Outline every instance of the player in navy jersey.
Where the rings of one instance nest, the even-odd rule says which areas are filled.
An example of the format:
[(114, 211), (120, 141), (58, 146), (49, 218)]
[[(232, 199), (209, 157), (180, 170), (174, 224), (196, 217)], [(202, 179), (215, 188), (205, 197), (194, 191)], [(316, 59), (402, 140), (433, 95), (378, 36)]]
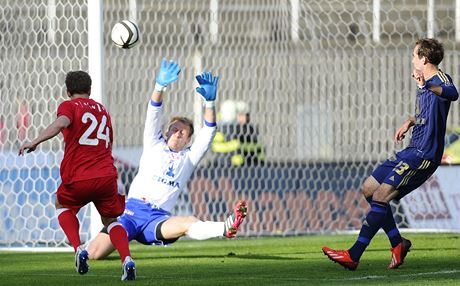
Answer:
[[(129, 240), (136, 240), (143, 244), (169, 245), (185, 235), (193, 239), (205, 239), (222, 236), (230, 238), (234, 237), (246, 214), (247, 209), (244, 201), (238, 202), (234, 208), (233, 212), (224, 222), (202, 221), (193, 216), (172, 216), (170, 212), (175, 206), (179, 193), (185, 188), (188, 181), (199, 162), (209, 148), (216, 132), (216, 122), (215, 101), (217, 93), (218, 78), (209, 73), (204, 73), (195, 77), (200, 85), (196, 90), (204, 100), (205, 105), (204, 118), (204, 126), (197, 135), (192, 145), (188, 147), (194, 130), (192, 121), (184, 117), (173, 117), (170, 121), (167, 131), (164, 136), (161, 129), (163, 114), (163, 94), (166, 86), (178, 80), (180, 69), (177, 63), (163, 59), (148, 106), (144, 129), (143, 150), (139, 166), (139, 170), (130, 187), (124, 213), (119, 220), (127, 230)], [(104, 228), (89, 244), (87, 249), (89, 253), (90, 259), (103, 259), (115, 250)]]
[(440, 164), (443, 153), (447, 118), (451, 102), (458, 99), (458, 93), (450, 76), (437, 68), (444, 56), (443, 45), (436, 40), (427, 38), (416, 41), (412, 56), (413, 71), (412, 76), (417, 84), (415, 115), (408, 118), (396, 132), (394, 137), (395, 141), (401, 141), (412, 126), (412, 136), (408, 147), (397, 153), (395, 157), (387, 160), (374, 171), (371, 176), (366, 179), (362, 187), (363, 194), (372, 207), (364, 221), (357, 240), (349, 250), (334, 250), (328, 247), (323, 247), (323, 251), (331, 260), (340, 264), (347, 269), (355, 270), (363, 253), (378, 230), (382, 228), (387, 235), (392, 246), (392, 257), (388, 269), (396, 269), (403, 263), (406, 256), (411, 247), (411, 242), (401, 236), (395, 222), (389, 203), (393, 199), (399, 200), (425, 182), (435, 171)]
[(123, 266), (122, 280), (134, 280), (136, 275), (135, 263), (131, 258), (128, 241), (127, 233), (121, 224), (117, 221), (117, 217), (122, 214), (125, 206), (124, 197), (118, 194), (117, 185), (117, 173), (112, 155), (112, 149), (113, 135), (110, 115), (102, 104), (90, 99), (91, 87), (92, 82), (89, 74), (83, 71), (71, 71), (66, 76), (65, 83), (70, 100), (65, 101), (59, 105), (56, 120), (52, 123), (33, 140), (22, 145), (19, 151), (20, 155), (34, 151), (39, 144), (54, 137), (62, 132), (65, 144), (64, 157), (61, 163), (60, 172), (62, 181), (57, 191), (55, 204), (58, 221), (75, 251), (75, 264), (77, 272), (84, 275), (89, 271), (88, 260), (88, 254), (81, 244), (79, 233), (79, 222), (77, 216), (78, 211), (89, 202), (93, 202), (101, 216), (102, 221), (109, 231), (109, 238), (116, 247), (120, 255)]

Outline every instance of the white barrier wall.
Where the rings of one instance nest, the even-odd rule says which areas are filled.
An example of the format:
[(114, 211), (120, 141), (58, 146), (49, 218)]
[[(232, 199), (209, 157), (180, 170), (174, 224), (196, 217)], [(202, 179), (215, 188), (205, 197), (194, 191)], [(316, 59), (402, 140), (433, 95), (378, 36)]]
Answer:
[(401, 200), (401, 204), (404, 210), (405, 218), (411, 228), (441, 229), (460, 230), (460, 166), (440, 166), (433, 176), (422, 186)]

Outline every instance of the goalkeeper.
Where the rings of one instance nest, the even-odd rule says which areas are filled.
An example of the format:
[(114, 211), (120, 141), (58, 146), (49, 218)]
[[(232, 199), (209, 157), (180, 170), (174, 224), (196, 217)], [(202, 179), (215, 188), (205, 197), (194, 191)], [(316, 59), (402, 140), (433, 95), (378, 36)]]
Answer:
[[(186, 185), (197, 165), (209, 148), (216, 132), (216, 121), (215, 102), (219, 78), (208, 72), (197, 76), (196, 78), (200, 86), (195, 90), (203, 97), (205, 105), (204, 120), (204, 126), (196, 137), (194, 143), (188, 147), (194, 131), (192, 120), (184, 117), (173, 117), (170, 121), (166, 133), (162, 135), (161, 126), (163, 115), (163, 95), (166, 87), (179, 79), (180, 68), (177, 63), (163, 59), (156, 80), (155, 87), (148, 106), (143, 137), (143, 151), (140, 161), (139, 170), (132, 183), (129, 192), (124, 214), (118, 219), (127, 231), (129, 240), (136, 240), (143, 244), (167, 245), (176, 241), (181, 237), (186, 235), (190, 238), (200, 240), (222, 236), (230, 238), (234, 237), (246, 214), (246, 205), (245, 201), (239, 201), (235, 207), (232, 214), (223, 222), (202, 221), (193, 216), (171, 216), (170, 212), (175, 205), (179, 194)], [(108, 256), (115, 249), (109, 238), (105, 227), (90, 243), (87, 250), (91, 259), (102, 259)]]

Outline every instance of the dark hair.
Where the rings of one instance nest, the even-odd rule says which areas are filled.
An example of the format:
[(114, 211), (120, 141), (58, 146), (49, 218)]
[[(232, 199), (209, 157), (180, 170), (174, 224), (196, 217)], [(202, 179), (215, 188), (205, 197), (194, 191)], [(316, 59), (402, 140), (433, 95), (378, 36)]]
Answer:
[(428, 60), (428, 62), (436, 66), (440, 64), (443, 59), (444, 55), (444, 50), (443, 46), (440, 42), (435, 39), (429, 38), (425, 38), (423, 39), (419, 39), (416, 43), (416, 47), (418, 44), (419, 48), (416, 54), (420, 57), (426, 57)]
[(69, 92), (71, 96), (75, 94), (90, 94), (92, 81), (91, 78), (88, 73), (87, 73), (83, 71), (72, 71), (67, 73), (65, 81), (67, 92)]
[(178, 121), (186, 125), (190, 128), (190, 137), (192, 136), (194, 132), (194, 128), (192, 120), (186, 117), (174, 116), (176, 117), (171, 118), (171, 119), (168, 126), (168, 130), (174, 122)]

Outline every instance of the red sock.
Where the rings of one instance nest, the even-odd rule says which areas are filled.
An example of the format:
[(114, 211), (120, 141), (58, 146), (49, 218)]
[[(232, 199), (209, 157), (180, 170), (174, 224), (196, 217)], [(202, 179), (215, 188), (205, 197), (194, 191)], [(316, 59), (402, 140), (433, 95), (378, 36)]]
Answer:
[(122, 262), (122, 264), (127, 256), (131, 256), (129, 248), (129, 243), (126, 230), (123, 227), (120, 223), (116, 222), (109, 224), (108, 228), (110, 239), (112, 243), (119, 253)]
[(77, 249), (81, 244), (79, 233), (79, 222), (75, 214), (71, 210), (63, 208), (57, 210), (58, 214), (58, 220), (60, 225), (67, 237), (69, 241), (74, 248), (74, 249), (76, 253)]

